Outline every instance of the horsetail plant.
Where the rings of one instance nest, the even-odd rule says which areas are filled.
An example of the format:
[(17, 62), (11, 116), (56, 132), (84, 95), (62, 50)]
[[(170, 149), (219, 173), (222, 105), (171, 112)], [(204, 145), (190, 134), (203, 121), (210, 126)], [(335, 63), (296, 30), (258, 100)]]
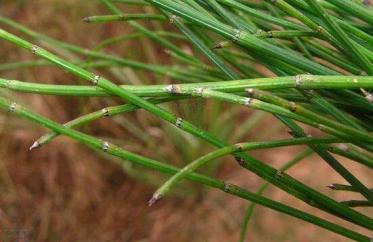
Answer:
[[(38, 83), (0, 78), (0, 88), (9, 92), (72, 97), (95, 97), (121, 103), (115, 106), (109, 106), (90, 113), (86, 113), (64, 124), (59, 124), (0, 95), (0, 106), (5, 112), (14, 113), (50, 130), (31, 145), (30, 150), (44, 146), (59, 136), (66, 136), (94, 149), (172, 176), (152, 196), (148, 205), (153, 205), (185, 178), (212, 188), (218, 189), (239, 198), (253, 202), (247, 209), (241, 231), (240, 241), (244, 241), (255, 203), (297, 218), (356, 241), (371, 241), (368, 236), (279, 202), (263, 197), (262, 193), (269, 185), (273, 185), (309, 205), (327, 213), (369, 230), (373, 230), (373, 219), (354, 207), (372, 207), (373, 195), (371, 184), (364, 184), (354, 172), (339, 161), (340, 156), (363, 165), (367, 169), (373, 169), (373, 93), (373, 63), (372, 8), (358, 1), (335, 0), (327, 1), (305, 0), (247, 1), (221, 0), (147, 0), (143, 1), (121, 0), (100, 0), (109, 12), (104, 15), (92, 15), (83, 19), (86, 23), (129, 25), (134, 32), (127, 35), (115, 36), (103, 40), (90, 50), (42, 35), (4, 16), (0, 16), (0, 39), (11, 43), (30, 52), (42, 60), (0, 64), (0, 72), (52, 65), (86, 81), (92, 85), (63, 85)], [(198, 157), (181, 168), (133, 153), (101, 138), (85, 134), (74, 129), (91, 124), (95, 120), (127, 114), (141, 109), (186, 133), (211, 145), (217, 149)], [(221, 102), (243, 109), (260, 110), (272, 115), (290, 130), (291, 137), (287, 139), (237, 142), (194, 124), (180, 115), (176, 115), (167, 103), (174, 103), (180, 100), (193, 100), (198, 103), (205, 99), (211, 99), (218, 116), (223, 109)], [(315, 153), (345, 180), (346, 184), (322, 184), (337, 192), (354, 192), (362, 195), (363, 199), (338, 201), (291, 176), (286, 171), (311, 153)], [(256, 194), (237, 186), (208, 176), (197, 174), (196, 170), (228, 155), (233, 156), (241, 168), (255, 174), (266, 181)], [(166, 50), (170, 57), (167, 64), (146, 63), (106, 52), (106, 47), (139, 38), (147, 38)], [(248, 150), (307, 145), (306, 150), (278, 169), (248, 154)], [(156, 84), (138, 85), (119, 85), (95, 69), (99, 67), (113, 73), (111, 67), (128, 68), (136, 73), (143, 72), (157, 74)], [(72, 54), (77, 58), (61, 57), (47, 50), (50, 45), (64, 53)], [(124, 12), (121, 7), (127, 5), (134, 5), (145, 12)], [(12, 34), (16, 30), (39, 44), (33, 44), (20, 35)], [(172, 78), (173, 83), (161, 83), (164, 76)], [(309, 129), (317, 130), (319, 135), (311, 137)], [(190, 50), (180, 47), (180, 42), (189, 46)], [(251, 122), (247, 119), (246, 127), (252, 127)], [(245, 137), (243, 132), (232, 137)]]

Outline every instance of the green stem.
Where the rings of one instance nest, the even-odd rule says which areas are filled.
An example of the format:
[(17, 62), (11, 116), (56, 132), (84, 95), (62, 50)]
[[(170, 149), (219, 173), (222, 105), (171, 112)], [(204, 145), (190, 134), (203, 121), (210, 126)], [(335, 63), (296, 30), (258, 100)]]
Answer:
[[(231, 93), (245, 92), (245, 89), (252, 88), (264, 90), (275, 90), (295, 88), (303, 90), (316, 89), (358, 89), (362, 88), (369, 89), (373, 89), (373, 76), (318, 76), (305, 74), (307, 75), (281, 77), (246, 79), (241, 80), (212, 82), (194, 83), (170, 85), (154, 85), (138, 86), (122, 85), (121, 88), (127, 91), (143, 97), (170, 96), (169, 88), (172, 88), (176, 91), (180, 89), (186, 92), (192, 92), (199, 88)], [(105, 92), (103, 89), (91, 86), (61, 85), (33, 83), (14, 80), (9, 80), (0, 78), (0, 87), (19, 92), (34, 93), (46, 95), (79, 96), (112, 96), (113, 94)], [(371, 105), (372, 110), (373, 112), (373, 105)]]
[[(240, 237), (240, 242), (244, 242), (247, 235), (249, 222), (252, 217), (256, 204), (254, 203), (250, 203), (246, 210), (245, 214), (241, 228)], [(283, 165), (279, 170), (284, 172), (294, 166), (305, 158), (313, 153), (312, 149), (307, 149), (297, 155), (290, 161)], [(263, 183), (256, 192), (256, 194), (261, 195), (265, 192), (264, 191), (268, 189), (270, 185), (270, 183), (266, 182), (268, 183)]]
[(82, 20), (88, 23), (97, 23), (116, 22), (126, 21), (137, 20), (159, 20), (163, 21), (167, 20), (164, 16), (160, 15), (150, 14), (120, 14), (116, 15), (112, 15), (92, 16), (86, 17)]
[(194, 172), (201, 167), (205, 165), (209, 162), (217, 159), (224, 156), (235, 153), (245, 151), (278, 147), (286, 146), (290, 146), (303, 144), (318, 143), (332, 143), (339, 142), (339, 140), (332, 138), (313, 138), (308, 137), (304, 138), (272, 141), (261, 142), (239, 143), (234, 145), (228, 146), (218, 149), (203, 156), (191, 162), (183, 168), (176, 174), (169, 179), (153, 194), (152, 201), (156, 202), (157, 200), (161, 199), (177, 184), (189, 174)]

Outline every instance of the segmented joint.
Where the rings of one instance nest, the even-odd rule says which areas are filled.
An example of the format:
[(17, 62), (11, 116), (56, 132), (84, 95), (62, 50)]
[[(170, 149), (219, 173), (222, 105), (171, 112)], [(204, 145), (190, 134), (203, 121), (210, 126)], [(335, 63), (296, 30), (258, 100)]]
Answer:
[(194, 92), (194, 94), (196, 94), (198, 96), (203, 96), (204, 90), (205, 92), (206, 88), (201, 88), (203, 87), (199, 88), (196, 88)]
[(275, 175), (275, 179), (279, 180), (279, 179), (283, 178), (284, 173), (282, 171), (278, 170)]
[(350, 150), (349, 146), (348, 146), (345, 144), (342, 143), (340, 144), (335, 145), (340, 149), (344, 151), (349, 151)]
[(37, 45), (33, 45), (31, 48), (31, 50), (32, 54), (36, 54), (37, 50), (38, 52), (39, 47)]
[(231, 42), (229, 41), (222, 41), (218, 43), (212, 47), (213, 50), (218, 49), (224, 48), (229, 46)]
[(263, 33), (267, 34), (266, 33), (266, 32), (261, 29), (258, 29), (254, 34), (255, 36), (260, 38), (263, 37)]
[(247, 97), (248, 98), (244, 98), (243, 103), (245, 106), (249, 106), (251, 104), (252, 100), (251, 98)]
[(239, 41), (239, 40), (241, 36), (242, 31), (238, 29), (235, 29), (234, 31), (234, 35), (233, 40), (234, 42)]
[(273, 32), (271, 31), (266, 32), (268, 33), (268, 38), (273, 38)]
[(17, 103), (16, 102), (12, 102), (9, 107), (9, 112), (14, 113), (15, 112), (17, 107)]
[(293, 113), (294, 112), (297, 110), (297, 104), (294, 102), (290, 102), (290, 109)]
[(108, 142), (107, 143), (106, 141), (102, 143), (102, 148), (101, 146), (102, 150), (102, 151), (107, 152), (110, 146)]
[(224, 186), (223, 190), (225, 191), (223, 192), (230, 192), (233, 187), (234, 186), (230, 183), (225, 183)]
[(99, 81), (101, 77), (99, 75), (95, 75), (92, 82), (93, 82), (94, 85), (98, 85)]
[(234, 145), (236, 147), (236, 151), (239, 152), (241, 152), (243, 150), (242, 145), (243, 144), (239, 143)]
[(170, 18), (170, 23), (173, 24), (175, 23), (178, 17), (175, 15), (171, 15)]
[(255, 89), (251, 88), (247, 89), (246, 88), (246, 93), (251, 97), (253, 97), (255, 93)]
[(302, 76), (300, 75), (296, 75), (295, 78), (295, 85), (296, 87), (300, 87), (302, 84)]
[(177, 85), (169, 85), (165, 87), (165, 91), (172, 94), (177, 94), (181, 93), (180, 87)]
[(319, 33), (323, 32), (324, 30), (325, 29), (321, 26), (319, 26), (316, 28), (316, 32)]
[(12, 88), (14, 81), (15, 80), (7, 80), (5, 84), (6, 88), (11, 89), (12, 89)]
[(317, 124), (317, 128), (322, 131), (325, 131), (326, 126), (322, 124)]
[(177, 118), (175, 123), (176, 127), (180, 128), (183, 122), (183, 119), (181, 118)]
[(109, 110), (106, 108), (104, 108), (100, 111), (102, 111), (104, 117), (108, 117), (109, 115)]

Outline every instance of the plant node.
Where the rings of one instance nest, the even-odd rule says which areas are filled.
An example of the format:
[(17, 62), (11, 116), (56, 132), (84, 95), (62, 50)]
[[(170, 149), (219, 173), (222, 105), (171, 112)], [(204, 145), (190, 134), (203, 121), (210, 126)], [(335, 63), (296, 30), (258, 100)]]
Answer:
[(216, 44), (216, 45), (212, 47), (213, 50), (218, 49), (220, 49), (225, 48), (230, 46), (231, 42), (229, 41), (222, 41)]
[(14, 113), (15, 112), (17, 107), (17, 103), (13, 102), (12, 102), (9, 107), (9, 112)]
[(93, 79), (93, 83), (94, 85), (98, 85), (99, 79), (100, 81), (100, 76), (99, 75), (95, 75)]
[(238, 143), (234, 145), (236, 148), (237, 152), (241, 152), (242, 150), (242, 144), (240, 143)]
[(297, 104), (294, 102), (290, 102), (290, 109), (292, 112), (296, 112), (297, 108)]
[(180, 94), (181, 92), (181, 90), (179, 86), (177, 85), (169, 85), (165, 87), (165, 91), (172, 94)]
[(106, 142), (103, 142), (102, 146), (102, 150), (105, 152), (107, 152), (110, 146), (108, 142), (104, 141)]
[(83, 20), (84, 22), (89, 23), (91, 22), (91, 17), (84, 17)]
[(282, 171), (278, 170), (275, 175), (275, 179), (279, 180), (280, 179), (283, 177), (284, 173)]
[(107, 108), (104, 108), (100, 111), (102, 111), (104, 117), (106, 117), (110, 116), (109, 111)]
[(173, 24), (174, 24), (178, 17), (175, 15), (171, 15), (170, 18), (170, 23)]
[(228, 192), (233, 188), (233, 184), (229, 183), (225, 183), (224, 186), (224, 190), (223, 188), (224, 192)]
[(33, 45), (31, 49), (32, 54), (36, 54), (36, 53), (39, 48), (37, 45)]
[(235, 29), (234, 32), (234, 39), (233, 37), (234, 42), (240, 41), (239, 40), (241, 36), (242, 31), (238, 29)]
[(295, 78), (295, 85), (296, 87), (300, 87), (302, 84), (302, 75), (296, 75)]
[(247, 89), (246, 90), (247, 94), (251, 97), (253, 97), (255, 93), (255, 89), (251, 88)]
[(249, 106), (251, 103), (252, 99), (250, 98), (244, 98), (243, 103), (245, 106)]
[(181, 118), (177, 118), (175, 123), (176, 127), (180, 128), (183, 122), (183, 119)]

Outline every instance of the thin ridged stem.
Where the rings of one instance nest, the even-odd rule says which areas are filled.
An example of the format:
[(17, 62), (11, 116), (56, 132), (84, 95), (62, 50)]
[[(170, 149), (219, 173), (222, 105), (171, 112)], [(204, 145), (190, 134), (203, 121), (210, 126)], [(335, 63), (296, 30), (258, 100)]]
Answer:
[[(191, 162), (183, 168), (176, 174), (166, 181), (153, 195), (153, 199), (160, 199), (164, 197), (177, 184), (189, 174), (194, 172), (201, 167), (212, 161), (227, 155), (234, 153), (245, 151), (278, 147), (286, 146), (290, 146), (303, 144), (318, 143), (333, 143), (341, 141), (334, 138), (313, 138), (307, 137), (305, 138), (293, 139), (273, 141), (257, 142), (243, 143), (234, 144), (236, 145), (227, 146), (209, 153)], [(278, 170), (281, 172), (283, 170)]]
[(329, 151), (332, 153), (346, 157), (350, 159), (358, 162), (372, 169), (373, 169), (373, 158), (370, 154), (370, 156), (367, 154), (362, 154), (355, 151), (347, 148), (347, 150), (336, 147), (330, 146), (332, 147), (328, 147), (328, 151)]
[[(355, 188), (349, 185), (339, 184), (330, 184), (332, 185), (328, 185), (327, 187), (333, 190), (339, 191), (343, 191), (358, 192)], [(373, 191), (373, 188), (369, 189)]]
[(161, 15), (149, 14), (119, 14), (117, 15), (111, 15), (91, 16), (86, 17), (82, 20), (88, 23), (101, 23), (114, 22), (118, 22), (136, 20), (157, 20), (164, 21), (168, 19)]
[[(140, 108), (136, 105), (130, 104), (125, 104), (123, 105), (115, 106), (103, 108), (98, 111), (87, 114), (79, 117), (64, 124), (65, 127), (71, 128), (75, 128), (87, 125), (95, 120), (102, 118), (111, 117), (116, 115), (134, 111)], [(34, 142), (30, 149), (38, 148), (48, 143), (60, 134), (53, 132), (51, 132), (44, 135), (38, 139)], [(159, 98), (148, 100), (150, 103), (157, 104), (172, 101), (178, 100), (183, 97), (167, 97), (165, 98)]]
[(346, 205), (350, 207), (373, 207), (373, 202), (369, 201), (361, 200), (350, 200), (348, 201), (342, 201), (341, 203)]
[[(169, 89), (173, 88), (176, 93), (179, 89), (186, 93), (190, 93), (199, 88), (207, 89), (230, 93), (244, 92), (245, 89), (252, 88), (263, 90), (283, 90), (292, 88), (296, 88), (301, 90), (322, 89), (357, 89), (364, 88), (368, 89), (373, 88), (373, 76), (318, 76), (305, 74), (304, 75), (281, 77), (248, 79), (228, 81), (209, 82), (177, 84), (173, 85), (148, 85), (144, 86), (138, 85), (134, 86), (126, 85), (121, 85), (121, 88), (127, 91), (143, 97), (168, 96), (172, 95)], [(100, 88), (90, 86), (86, 86), (45, 84), (17, 81), (19, 80), (11, 80), (0, 78), (0, 87), (19, 92), (33, 93), (47, 95), (78, 96), (112, 96), (113, 94), (107, 93)], [(372, 110), (373, 112), (373, 105), (371, 105)]]
[(318, 37), (318, 33), (313, 32), (309, 31), (303, 31), (291, 30), (288, 30), (284, 31), (274, 31), (260, 32), (254, 35), (259, 38), (277, 38), (290, 39), (296, 37)]
[[(248, 230), (248, 226), (250, 219), (251, 219), (254, 212), (256, 205), (255, 203), (250, 203), (245, 212), (245, 214), (241, 228), (240, 237), (240, 242), (244, 242), (247, 235)], [(301, 161), (305, 158), (312, 154), (314, 152), (310, 149), (307, 149), (297, 155), (291, 160), (281, 167), (279, 170), (283, 172), (291, 168)], [(261, 195), (269, 188), (270, 184), (271, 183), (263, 183), (256, 192), (256, 194)]]

